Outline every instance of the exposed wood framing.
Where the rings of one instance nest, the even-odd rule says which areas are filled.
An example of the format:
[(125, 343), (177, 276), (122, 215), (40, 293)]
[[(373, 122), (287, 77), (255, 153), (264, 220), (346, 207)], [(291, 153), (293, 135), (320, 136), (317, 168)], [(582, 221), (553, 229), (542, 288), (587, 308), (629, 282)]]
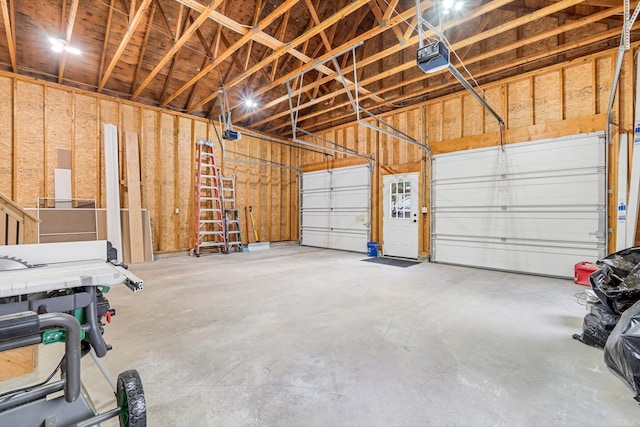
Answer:
[(135, 15), (130, 21), (126, 32), (118, 47), (98, 85), (97, 91), (101, 92), (109, 79), (116, 65), (140, 23), (141, 23), (144, 15), (153, 0), (143, 0)]
[[(65, 36), (65, 41), (67, 46), (70, 44), (78, 8), (79, 0), (73, 0), (69, 13), (69, 16)], [(62, 50), (59, 62), (58, 83), (62, 83), (64, 70), (66, 62), (67, 52), (66, 50)], [(64, 20), (64, 11), (63, 9), (62, 19)], [(66, 0), (62, 3), (66, 5)]]
[(6, 36), (7, 37), (9, 53), (10, 57), (11, 65), (14, 73), (17, 73), (16, 47), (15, 30), (14, 17), (13, 13), (14, 7), (9, 8), (7, 0), (1, 0), (0, 5), (2, 9), (2, 13)]
[(209, 13), (219, 6), (222, 0), (216, 0), (211, 3), (179, 38), (156, 66), (140, 85), (136, 91), (132, 95), (132, 99), (137, 98), (144, 89), (174, 56), (191, 37), (195, 32), (208, 18)]

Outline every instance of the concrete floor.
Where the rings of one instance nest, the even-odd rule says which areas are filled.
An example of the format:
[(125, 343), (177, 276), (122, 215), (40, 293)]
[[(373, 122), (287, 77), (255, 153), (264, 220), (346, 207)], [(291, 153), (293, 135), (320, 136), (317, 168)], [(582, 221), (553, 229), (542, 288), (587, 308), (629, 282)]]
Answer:
[[(131, 266), (131, 270), (145, 280), (145, 291), (133, 295), (126, 287), (114, 287), (107, 296), (118, 313), (104, 335), (114, 349), (104, 360), (114, 374), (135, 367), (143, 378), (150, 426), (640, 426), (640, 409), (630, 390), (605, 367), (603, 352), (573, 340), (570, 335), (580, 331), (585, 308), (576, 302), (575, 294), (585, 289), (569, 281), (425, 263), (405, 268), (361, 262), (365, 255), (281, 244), (261, 252), (207, 255), (197, 259), (183, 256), (160, 259), (153, 263)], [(99, 410), (111, 409), (112, 395), (90, 359), (84, 360), (84, 380)], [(58, 361), (48, 348), (41, 355), (42, 370)]]

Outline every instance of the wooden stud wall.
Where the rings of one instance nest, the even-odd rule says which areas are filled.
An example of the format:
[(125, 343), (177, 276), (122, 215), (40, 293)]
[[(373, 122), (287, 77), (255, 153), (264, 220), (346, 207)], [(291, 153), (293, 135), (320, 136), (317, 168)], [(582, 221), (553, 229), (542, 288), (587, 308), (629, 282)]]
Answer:
[[(195, 143), (202, 139), (215, 140), (218, 166), (223, 160), (212, 125), (204, 119), (168, 111), (5, 73), (0, 74), (0, 191), (25, 208), (33, 208), (41, 197), (54, 197), (54, 170), (57, 166), (57, 149), (69, 149), (72, 154), (72, 193), (74, 198), (96, 199), (99, 207), (105, 207), (104, 159), (102, 151), (104, 123), (116, 124), (120, 133), (120, 174), (122, 207), (127, 208), (125, 148), (125, 131), (138, 133), (140, 146), (141, 190), (142, 206), (151, 212), (154, 252), (159, 253), (187, 250), (192, 246), (194, 206)], [(298, 240), (297, 201), (297, 174), (284, 169), (242, 164), (230, 163), (222, 170), (225, 176), (237, 171), (238, 205), (244, 240), (246, 244), (244, 206), (252, 205), (262, 241)], [(297, 163), (294, 149), (243, 135), (235, 151), (271, 161), (286, 164)]]

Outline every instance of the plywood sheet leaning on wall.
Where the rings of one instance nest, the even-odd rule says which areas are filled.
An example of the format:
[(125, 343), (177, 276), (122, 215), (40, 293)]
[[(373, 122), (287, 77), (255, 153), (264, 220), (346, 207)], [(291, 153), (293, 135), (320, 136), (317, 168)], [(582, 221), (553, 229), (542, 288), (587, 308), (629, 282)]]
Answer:
[(137, 134), (133, 132), (126, 132), (126, 159), (127, 181), (127, 194), (129, 214), (129, 247), (131, 263), (139, 263), (144, 261), (144, 250), (142, 238), (143, 227), (141, 209), (140, 181), (139, 151)]

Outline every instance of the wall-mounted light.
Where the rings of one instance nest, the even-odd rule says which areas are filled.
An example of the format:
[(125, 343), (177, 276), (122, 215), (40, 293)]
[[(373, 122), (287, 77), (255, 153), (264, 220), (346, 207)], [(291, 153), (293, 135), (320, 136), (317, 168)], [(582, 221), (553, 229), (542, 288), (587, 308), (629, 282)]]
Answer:
[(72, 54), (76, 55), (80, 55), (82, 53), (79, 49), (69, 46), (68, 45), (65, 38), (62, 37), (58, 38), (49, 37), (49, 41), (51, 44), (51, 48), (54, 52), (59, 53), (65, 51)]

